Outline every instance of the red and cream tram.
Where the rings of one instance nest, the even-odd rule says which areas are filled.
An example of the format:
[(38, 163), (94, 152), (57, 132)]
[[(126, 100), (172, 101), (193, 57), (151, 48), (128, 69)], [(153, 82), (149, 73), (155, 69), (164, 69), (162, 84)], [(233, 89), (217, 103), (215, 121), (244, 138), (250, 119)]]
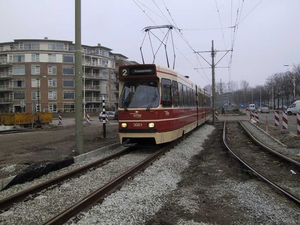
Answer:
[(119, 135), (121, 144), (160, 144), (173, 141), (187, 133), (203, 123), (210, 117), (210, 96), (199, 87), (191, 82), (188, 78), (168, 68), (152, 64), (145, 64), (141, 65), (133, 65), (121, 66), (119, 69), (119, 88), (120, 92), (119, 101)]

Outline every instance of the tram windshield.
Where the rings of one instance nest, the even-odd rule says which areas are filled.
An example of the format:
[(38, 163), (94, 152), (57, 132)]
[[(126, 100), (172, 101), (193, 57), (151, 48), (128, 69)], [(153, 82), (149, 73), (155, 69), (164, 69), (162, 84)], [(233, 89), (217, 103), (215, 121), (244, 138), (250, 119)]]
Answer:
[(129, 83), (129, 82), (124, 85), (121, 96), (120, 97), (120, 108), (145, 108), (149, 109), (154, 107), (158, 107), (159, 103), (159, 92), (158, 88), (157, 83), (156, 81), (147, 81), (149, 82)]

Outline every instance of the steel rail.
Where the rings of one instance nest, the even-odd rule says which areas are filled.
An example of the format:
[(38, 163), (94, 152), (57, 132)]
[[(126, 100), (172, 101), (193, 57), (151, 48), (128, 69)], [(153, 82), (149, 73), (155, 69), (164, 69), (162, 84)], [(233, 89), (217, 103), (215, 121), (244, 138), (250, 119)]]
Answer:
[(278, 190), (280, 191), (287, 196), (297, 203), (300, 204), (300, 199), (299, 199), (287, 191), (285, 190), (281, 187), (270, 180), (253, 168), (243, 160), (235, 153), (231, 150), (227, 144), (226, 139), (226, 121), (224, 122), (223, 131), (223, 142), (225, 146), (232, 155), (233, 155), (243, 164), (254, 173), (265, 181), (270, 184)]
[(23, 199), (27, 196), (42, 190), (48, 187), (63, 181), (84, 172), (89, 169), (105, 162), (114, 158), (119, 157), (125, 154), (130, 151), (130, 147), (125, 149), (117, 152), (106, 157), (85, 165), (54, 178), (41, 183), (29, 188), (22, 191), (16, 193), (1, 200), (0, 201), (0, 210), (5, 210), (11, 207), (11, 205), (22, 200)]
[(148, 167), (152, 162), (165, 153), (175, 146), (181, 140), (178, 140), (164, 147), (150, 156), (148, 157), (137, 165), (131, 168), (116, 178), (100, 188), (84, 198), (74, 205), (59, 214), (44, 224), (45, 225), (55, 225), (62, 224), (68, 221), (68, 220), (82, 211), (88, 209), (96, 203), (102, 198), (116, 189), (120, 185), (124, 183), (128, 178), (141, 171)]
[(299, 162), (288, 157), (270, 148), (264, 144), (262, 143), (252, 135), (250, 131), (243, 125), (241, 121), (238, 121), (239, 123), (246, 132), (250, 138), (258, 144), (265, 149), (278, 156), (289, 162), (294, 163), (292, 164), (299, 166), (300, 168), (300, 162)]

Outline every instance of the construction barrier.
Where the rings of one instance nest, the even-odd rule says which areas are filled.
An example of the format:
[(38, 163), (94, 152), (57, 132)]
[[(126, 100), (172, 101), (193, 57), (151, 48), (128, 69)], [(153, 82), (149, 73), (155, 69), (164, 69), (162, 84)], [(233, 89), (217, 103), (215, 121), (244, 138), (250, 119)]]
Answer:
[(300, 135), (300, 112), (298, 112), (297, 115), (297, 135)]
[(86, 116), (86, 122), (89, 123), (90, 123), (90, 117), (88, 113)]
[(288, 129), (288, 116), (286, 112), (283, 112), (282, 115), (282, 128), (283, 130)]
[(279, 127), (279, 111), (275, 111), (275, 126), (278, 127)]
[(218, 111), (216, 109), (215, 114), (215, 116), (218, 120)]
[(259, 120), (259, 116), (257, 112), (255, 110), (254, 115), (255, 119), (257, 123), (261, 122)]
[(29, 125), (36, 122), (39, 118), (41, 124), (48, 124), (52, 122), (52, 113), (37, 113), (34, 115), (33, 115), (30, 113), (3, 113), (5, 114), (1, 114), (1, 124), (6, 125)]
[(58, 125), (63, 125), (62, 122), (62, 117), (63, 116), (59, 115), (59, 120)]

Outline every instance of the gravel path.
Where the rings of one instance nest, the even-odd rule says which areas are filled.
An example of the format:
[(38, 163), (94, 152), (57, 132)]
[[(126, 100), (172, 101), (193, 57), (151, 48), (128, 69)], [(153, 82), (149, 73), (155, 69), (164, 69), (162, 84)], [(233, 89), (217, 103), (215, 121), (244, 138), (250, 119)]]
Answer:
[[(118, 191), (107, 197), (102, 204), (94, 207), (88, 212), (83, 214), (77, 224), (132, 224), (143, 224), (157, 213), (167, 200), (167, 195), (176, 189), (181, 179), (181, 173), (187, 168), (192, 157), (199, 153), (202, 149), (202, 145), (214, 128), (211, 126), (204, 126), (195, 132), (187, 139), (182, 142), (164, 156), (154, 163), (141, 174), (137, 176), (131, 181), (127, 183)], [(189, 201), (188, 197), (185, 201)], [(76, 225), (76, 222), (71, 223)]]

